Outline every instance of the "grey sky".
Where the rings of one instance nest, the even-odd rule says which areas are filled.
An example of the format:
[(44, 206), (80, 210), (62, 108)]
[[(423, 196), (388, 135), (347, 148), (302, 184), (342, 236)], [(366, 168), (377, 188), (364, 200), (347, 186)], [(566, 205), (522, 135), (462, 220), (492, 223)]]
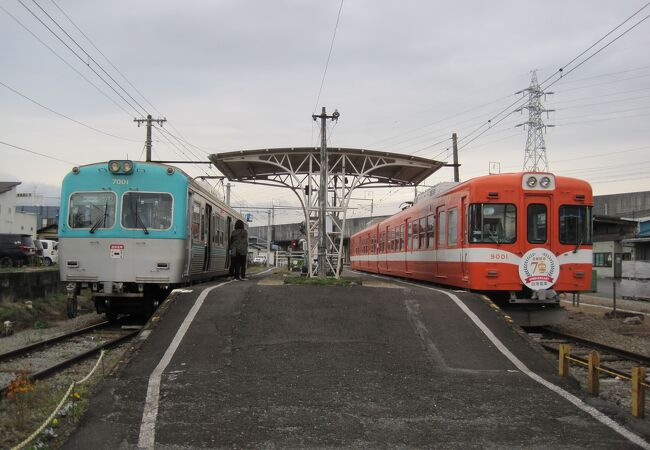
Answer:
[[(430, 147), (457, 132), (461, 141), (462, 179), (487, 174), (489, 161), (500, 161), (503, 172), (522, 169), (526, 132), (513, 126), (527, 117), (516, 113), (464, 148), (462, 138), (518, 98), (514, 92), (529, 86), (531, 70), (536, 68), (541, 82), (645, 4), (641, 1), (456, 2), (345, 0), (320, 105), (341, 111), (341, 120), (332, 130), (331, 145), (375, 149), (446, 159), (449, 141)], [(311, 120), (340, 2), (284, 1), (87, 2), (76, 0), (55, 1), (187, 140), (209, 152), (271, 147), (316, 145), (319, 133)], [(650, 23), (649, 19), (553, 86), (546, 107), (556, 109), (547, 122), (558, 125), (546, 134), (550, 171), (589, 180), (598, 194), (650, 189), (645, 173), (650, 167), (650, 129), (647, 125), (650, 112)], [(37, 107), (0, 85), (0, 141), (81, 164), (126, 157), (141, 158), (144, 130), (133, 123), (134, 113), (15, 0), (3, 0), (2, 6), (126, 109), (126, 113), (109, 101), (0, 10), (0, 81), (62, 114), (128, 140), (120, 140), (100, 134)], [(0, 145), (0, 178), (57, 185), (71, 166)], [(235, 204), (260, 205), (295, 203), (287, 191), (239, 184), (233, 189)], [(413, 196), (412, 189), (374, 190), (375, 213), (393, 213), (401, 202)], [(108, 70), (110, 66), (57, 10), (51, 0), (36, 0)], [(165, 141), (155, 142), (155, 154), (164, 159), (180, 159)], [(451, 179), (452, 170), (444, 169), (427, 181), (428, 185)], [(136, 97), (135, 91), (111, 69), (111, 74)], [(33, 0), (22, 0), (29, 7), (46, 19)], [(191, 165), (182, 168), (195, 175), (202, 173)], [(281, 221), (295, 220), (288, 215), (277, 217)], [(266, 215), (256, 214), (256, 219), (265, 223)], [(369, 201), (354, 205), (368, 209)], [(637, 18), (650, 14), (649, 6)]]

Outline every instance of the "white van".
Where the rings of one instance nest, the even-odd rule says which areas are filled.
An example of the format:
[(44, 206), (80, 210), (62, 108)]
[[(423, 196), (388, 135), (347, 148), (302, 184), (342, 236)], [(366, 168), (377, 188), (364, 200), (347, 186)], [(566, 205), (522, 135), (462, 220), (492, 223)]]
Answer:
[(42, 247), (42, 260), (45, 265), (58, 264), (58, 242), (53, 240), (44, 240), (42, 239), (37, 241), (38, 242), (37, 247), (40, 243), (40, 247)]

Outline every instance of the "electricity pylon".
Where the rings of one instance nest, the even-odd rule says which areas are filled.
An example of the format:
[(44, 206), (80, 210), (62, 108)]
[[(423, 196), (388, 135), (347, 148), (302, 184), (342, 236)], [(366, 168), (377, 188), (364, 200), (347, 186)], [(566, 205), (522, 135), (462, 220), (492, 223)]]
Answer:
[(544, 109), (541, 98), (554, 93), (552, 92), (545, 92), (541, 89), (537, 79), (536, 71), (532, 71), (531, 83), (529, 87), (516, 93), (528, 94), (528, 103), (517, 110), (519, 112), (527, 108), (529, 114), (528, 121), (516, 125), (516, 127), (523, 126), (527, 127), (528, 132), (525, 151), (525, 155), (523, 167), (523, 171), (534, 171), (545, 172), (549, 170), (547, 161), (545, 140), (543, 133), (547, 127), (552, 127), (555, 125), (545, 125), (542, 119), (542, 113), (547, 113), (555, 110)]

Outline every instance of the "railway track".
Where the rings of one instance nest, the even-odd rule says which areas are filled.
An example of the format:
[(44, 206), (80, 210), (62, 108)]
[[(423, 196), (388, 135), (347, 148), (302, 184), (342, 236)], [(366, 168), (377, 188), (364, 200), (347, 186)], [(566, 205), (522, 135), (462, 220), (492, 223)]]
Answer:
[[(5, 381), (0, 381), (0, 400), (5, 394), (10, 382), (6, 380), (7, 376), (25, 367), (31, 367), (36, 368), (27, 376), (31, 380), (39, 380), (55, 374), (104, 350), (118, 345), (132, 338), (139, 333), (140, 329), (132, 330), (125, 330), (108, 322), (101, 323), (67, 333), (13, 350), (0, 355), (0, 360), (4, 367), (0, 372), (0, 376), (4, 374)], [(76, 347), (71, 356), (69, 350), (61, 349), (64, 345)]]
[(573, 344), (572, 349), (572, 356), (581, 359), (579, 355), (584, 354), (585, 358), (590, 350), (597, 350), (604, 355), (602, 360), (610, 363), (615, 363), (617, 367), (601, 364), (601, 367), (620, 377), (629, 377), (629, 372), (624, 371), (635, 365), (650, 367), (650, 357), (645, 355), (593, 341), (582, 337), (545, 328), (543, 328), (541, 336), (538, 340), (541, 346), (545, 349), (554, 353), (559, 353), (559, 344), (564, 343)]

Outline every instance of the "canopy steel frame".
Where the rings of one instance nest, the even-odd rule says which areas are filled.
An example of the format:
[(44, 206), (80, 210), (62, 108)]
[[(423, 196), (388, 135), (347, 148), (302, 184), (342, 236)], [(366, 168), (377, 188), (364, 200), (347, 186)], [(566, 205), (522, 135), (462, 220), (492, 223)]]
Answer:
[(312, 147), (236, 151), (209, 155), (209, 159), (230, 181), (289, 188), (296, 194), (302, 206), (305, 219), (308, 251), (307, 263), (309, 276), (317, 276), (317, 270), (314, 263), (318, 245), (317, 237), (322, 231), (327, 234), (326, 260), (328, 271), (339, 278), (342, 266), (343, 237), (345, 233), (347, 208), (354, 189), (368, 187), (415, 186), (444, 166), (443, 162), (407, 155), (361, 149), (339, 148), (328, 148), (327, 195), (326, 215), (331, 225), (331, 231), (319, 230), (320, 149)]

